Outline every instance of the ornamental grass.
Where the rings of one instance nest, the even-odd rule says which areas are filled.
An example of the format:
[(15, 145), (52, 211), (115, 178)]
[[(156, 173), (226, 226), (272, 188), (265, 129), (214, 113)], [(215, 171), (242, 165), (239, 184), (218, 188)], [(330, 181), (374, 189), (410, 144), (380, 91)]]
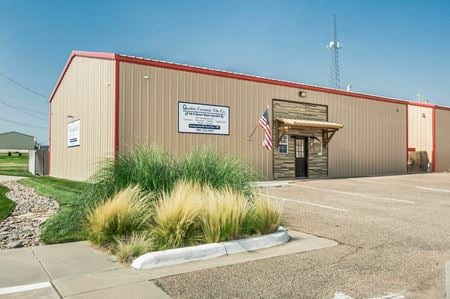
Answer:
[(281, 224), (283, 211), (283, 206), (281, 202), (268, 199), (268, 198), (257, 197), (254, 201), (251, 213), (249, 213), (249, 227), (257, 233), (263, 235), (272, 233), (276, 231)]
[(117, 239), (117, 243), (113, 251), (117, 258), (119, 262), (129, 264), (136, 258), (152, 250), (152, 243), (147, 234), (148, 233), (139, 232), (141, 233), (132, 233), (131, 236), (121, 238)]
[(195, 245), (201, 243), (202, 237), (201, 228), (199, 224), (199, 217), (201, 209), (200, 199), (201, 195), (201, 189), (198, 185), (194, 185), (184, 182), (179, 182), (171, 193), (164, 193), (154, 206), (154, 215), (150, 229), (150, 234), (153, 244), (155, 250), (161, 250)]
[(138, 186), (128, 186), (110, 198), (90, 209), (87, 214), (86, 230), (88, 238), (93, 244), (98, 245), (107, 246), (114, 243), (116, 238), (128, 236), (135, 232), (145, 230), (148, 226), (148, 220), (150, 216), (150, 211), (147, 202), (147, 196), (145, 196)]
[(249, 207), (247, 199), (241, 193), (233, 192), (231, 189), (215, 190), (208, 187), (203, 190), (201, 215), (200, 220), (204, 239), (206, 243), (212, 243), (232, 240), (240, 237), (242, 227), (249, 211)]

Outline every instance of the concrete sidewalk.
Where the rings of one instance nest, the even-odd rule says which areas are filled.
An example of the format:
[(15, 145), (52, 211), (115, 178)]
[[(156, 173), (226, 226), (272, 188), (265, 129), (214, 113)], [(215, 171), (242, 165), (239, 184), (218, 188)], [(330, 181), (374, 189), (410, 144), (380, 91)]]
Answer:
[(92, 248), (85, 242), (80, 242), (6, 250), (0, 250), (0, 298), (125, 298), (151, 298), (156, 299), (171, 298), (152, 281), (159, 278), (206, 269), (243, 263), (329, 247), (337, 245), (334, 241), (294, 231), (289, 231), (292, 240), (286, 244), (256, 251), (230, 255), (212, 259), (146, 270), (134, 270), (115, 261), (113, 256)]
[(0, 298), (7, 298), (124, 298), (170, 298), (152, 282), (144, 272), (135, 271), (114, 261), (113, 257), (92, 248), (85, 242), (71, 243), (0, 251)]

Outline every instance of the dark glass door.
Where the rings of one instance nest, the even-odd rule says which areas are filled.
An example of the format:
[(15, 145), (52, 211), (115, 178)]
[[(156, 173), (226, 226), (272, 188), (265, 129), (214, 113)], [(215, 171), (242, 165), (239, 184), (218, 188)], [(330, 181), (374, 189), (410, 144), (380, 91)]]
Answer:
[(307, 148), (307, 137), (297, 137), (295, 140), (295, 173), (296, 177), (307, 177), (307, 155), (308, 157)]

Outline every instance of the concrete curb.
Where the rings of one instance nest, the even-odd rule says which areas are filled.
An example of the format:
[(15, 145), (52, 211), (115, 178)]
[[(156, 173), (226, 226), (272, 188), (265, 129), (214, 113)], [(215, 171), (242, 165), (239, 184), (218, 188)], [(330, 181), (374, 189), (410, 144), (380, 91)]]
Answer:
[(227, 242), (221, 243), (225, 248), (227, 255), (232, 254), (244, 252), (257, 250), (271, 247), (283, 244), (289, 242), (289, 236), (285, 229), (281, 228), (276, 232), (271, 234), (254, 237), (246, 239), (239, 240), (235, 240)]
[(202, 245), (152, 252), (147, 253), (137, 258), (133, 261), (131, 266), (135, 269), (139, 270), (144, 269), (158, 268), (161, 267), (214, 258), (221, 256), (244, 252), (257, 250), (271, 247), (283, 244), (289, 242), (289, 236), (286, 229), (280, 226), (278, 230), (274, 233), (245, 239), (226, 242), (206, 244)]

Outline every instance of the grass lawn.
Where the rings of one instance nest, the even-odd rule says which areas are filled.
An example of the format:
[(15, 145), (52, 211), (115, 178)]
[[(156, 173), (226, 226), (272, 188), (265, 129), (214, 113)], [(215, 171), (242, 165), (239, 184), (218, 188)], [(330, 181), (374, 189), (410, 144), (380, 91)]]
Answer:
[(87, 186), (87, 183), (66, 180), (49, 177), (31, 177), (29, 178), (22, 179), (18, 182), (20, 183), (34, 188), (38, 194), (55, 199), (59, 203), (61, 207), (57, 214), (56, 214), (46, 221), (43, 225), (41, 237), (42, 241), (48, 244), (68, 242), (72, 241), (85, 240), (84, 232), (80, 228), (80, 224), (70, 216), (73, 209), (75, 209), (81, 194)]
[(15, 203), (8, 198), (7, 199), (6, 194), (9, 190), (7, 187), (0, 185), (0, 222), (8, 216), (12, 211), (14, 209)]
[(23, 176), (31, 176), (28, 170), (28, 154), (23, 154), (20, 156), (16, 153), (9, 157), (6, 153), (1, 153), (0, 156), (0, 175)]

